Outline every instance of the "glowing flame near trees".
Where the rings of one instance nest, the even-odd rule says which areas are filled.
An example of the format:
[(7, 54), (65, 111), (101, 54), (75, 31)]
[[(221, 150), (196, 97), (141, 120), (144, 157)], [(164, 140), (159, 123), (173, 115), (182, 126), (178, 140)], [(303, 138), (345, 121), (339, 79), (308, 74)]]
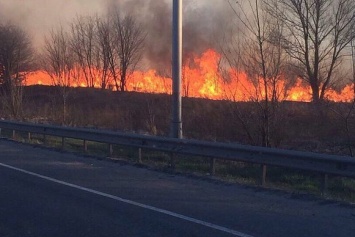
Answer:
[[(240, 72), (230, 68), (226, 75), (220, 72), (220, 65), (221, 55), (214, 50), (210, 49), (204, 52), (201, 56), (196, 56), (190, 59), (185, 65), (183, 69), (183, 84), (182, 86), (183, 96), (221, 100), (246, 101), (257, 101), (263, 98), (263, 93), (261, 81), (254, 83), (250, 80), (244, 72)], [(171, 94), (171, 78), (159, 75), (156, 70), (151, 69), (147, 71), (134, 71), (130, 76), (127, 83), (127, 90), (148, 93), (162, 93)], [(312, 98), (310, 87), (305, 85), (301, 79), (297, 79), (293, 84), (287, 83), (287, 78), (279, 81), (277, 85), (278, 96), (279, 100), (298, 101), (310, 102)], [(329, 89), (326, 94), (325, 98), (331, 101), (340, 102), (351, 102), (354, 98), (354, 92), (353, 85), (347, 85), (339, 92), (333, 89)], [(24, 85), (53, 85), (52, 79), (44, 71), (37, 71), (28, 75)], [(86, 82), (84, 78), (73, 79), (72, 87), (87, 87)], [(95, 87), (100, 88), (99, 77), (95, 83)], [(111, 81), (111, 88), (114, 88), (114, 83)]]

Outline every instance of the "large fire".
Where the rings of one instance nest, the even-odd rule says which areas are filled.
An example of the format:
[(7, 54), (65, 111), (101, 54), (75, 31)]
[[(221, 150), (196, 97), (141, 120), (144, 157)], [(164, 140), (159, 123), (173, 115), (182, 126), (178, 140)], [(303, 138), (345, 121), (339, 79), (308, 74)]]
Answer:
[[(193, 58), (190, 62), (185, 64), (182, 75), (182, 96), (215, 99), (241, 101), (262, 100), (265, 96), (264, 84), (261, 80), (252, 82), (245, 73), (237, 71), (232, 69), (227, 72), (222, 73), (219, 66), (221, 57), (215, 50), (207, 50), (201, 56)], [(127, 91), (134, 91), (152, 93), (165, 93), (170, 94), (172, 81), (169, 77), (160, 76), (155, 70), (149, 70), (147, 71), (134, 71), (130, 76), (127, 83)], [(308, 102), (311, 101), (311, 88), (298, 79), (291, 84), (287, 83), (285, 79), (278, 79), (272, 88), (269, 85), (268, 92), (274, 91), (279, 100), (300, 101)], [(353, 85), (346, 85), (339, 93), (335, 90), (331, 89), (327, 91), (326, 96), (327, 100), (348, 102), (354, 100), (354, 90)], [(24, 85), (53, 85), (54, 81), (48, 74), (42, 71), (38, 71), (28, 75)], [(76, 87), (87, 87), (84, 78), (72, 82), (71, 86)], [(99, 87), (100, 83), (98, 79), (94, 86)], [(112, 83), (110, 88), (115, 88)]]

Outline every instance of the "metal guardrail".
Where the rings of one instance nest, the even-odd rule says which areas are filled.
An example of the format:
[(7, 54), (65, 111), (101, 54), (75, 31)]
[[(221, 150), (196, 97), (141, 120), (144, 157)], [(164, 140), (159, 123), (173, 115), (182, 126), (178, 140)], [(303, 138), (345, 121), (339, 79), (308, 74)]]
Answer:
[[(108, 131), (57, 126), (8, 121), (0, 121), (0, 129), (8, 129), (13, 131), (13, 135), (17, 131), (28, 132), (29, 136), (33, 133), (53, 136), (62, 137), (63, 147), (65, 138), (71, 138), (83, 140), (85, 145), (85, 141), (93, 141), (102, 143), (122, 145), (131, 147), (144, 148), (167, 152), (173, 154), (181, 154), (206, 157), (211, 158), (211, 173), (214, 173), (214, 164), (216, 159), (230, 160), (257, 164), (283, 167), (308, 171), (317, 172), (324, 175), (324, 186), (326, 186), (327, 175), (334, 175), (355, 178), (355, 158), (343, 156), (339, 156), (322, 154), (261, 147), (233, 144), (214, 142), (208, 142), (195, 140), (181, 139), (143, 135), (125, 133)], [(265, 178), (263, 174), (263, 181)]]

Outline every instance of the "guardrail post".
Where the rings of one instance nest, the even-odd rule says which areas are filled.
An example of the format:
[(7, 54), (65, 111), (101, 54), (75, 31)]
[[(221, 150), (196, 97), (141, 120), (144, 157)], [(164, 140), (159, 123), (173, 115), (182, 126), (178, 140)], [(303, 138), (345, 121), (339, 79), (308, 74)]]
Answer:
[(323, 196), (326, 196), (328, 191), (328, 174), (322, 174), (321, 187), (321, 192)]
[(213, 176), (215, 175), (215, 169), (216, 159), (215, 158), (211, 158), (210, 161), (210, 175)]
[(141, 164), (142, 162), (142, 148), (138, 148), (138, 163)]
[(31, 133), (29, 131), (27, 135), (29, 135), (27, 137), (30, 142), (31, 138)]
[(61, 149), (64, 150), (65, 146), (65, 137), (62, 137)]
[(266, 181), (267, 167), (266, 165), (262, 165), (261, 168), (261, 186), (265, 186), (266, 185)]
[(87, 141), (85, 140), (83, 140), (83, 148), (85, 153), (87, 153), (88, 149), (87, 145)]
[(12, 132), (12, 139), (15, 140), (16, 136), (16, 131), (14, 129)]
[(172, 151), (170, 154), (170, 168), (174, 170), (175, 170), (176, 166), (175, 161), (175, 156), (176, 156)]
[(113, 153), (113, 146), (114, 145), (110, 144), (108, 146), (109, 157), (112, 157)]
[(2, 134), (2, 129), (0, 127), (0, 137)]

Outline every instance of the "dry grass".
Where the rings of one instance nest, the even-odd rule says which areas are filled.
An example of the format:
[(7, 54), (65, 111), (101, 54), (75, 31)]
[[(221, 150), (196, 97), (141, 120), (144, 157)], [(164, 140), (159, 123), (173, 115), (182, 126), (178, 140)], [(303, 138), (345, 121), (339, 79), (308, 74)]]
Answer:
[[(101, 128), (165, 136), (169, 135), (171, 103), (169, 95), (103, 91), (98, 89), (76, 88), (71, 91), (68, 103), (68, 110), (67, 125), (80, 127)], [(344, 117), (349, 111), (350, 105), (345, 103), (324, 103), (321, 110), (308, 103), (286, 102), (279, 104), (278, 121), (272, 132), (273, 138), (280, 148), (343, 155), (349, 155), (349, 147), (353, 148), (355, 144), (354, 133), (347, 134)], [(260, 133), (258, 129), (258, 114), (254, 111), (257, 107), (255, 103), (247, 102), (234, 103), (227, 101), (216, 101), (192, 98), (183, 98), (183, 130), (186, 138), (247, 144), (251, 143), (240, 120), (236, 119), (235, 107), (243, 117), (254, 140), (253, 145), (259, 145), (260, 139)], [(61, 124), (61, 114), (62, 108), (60, 96), (54, 87), (33, 86), (25, 88), (25, 100), (24, 119), (30, 121)], [(269, 167), (267, 178), (269, 187), (316, 194), (320, 195), (320, 177), (316, 174)], [(222, 180), (243, 183), (251, 185), (258, 185), (260, 180), (260, 169), (259, 165), (253, 165), (236, 162), (218, 162), (216, 164), (216, 176)], [(209, 159), (194, 157), (179, 156), (176, 160), (176, 171), (204, 176), (209, 175), (210, 169)], [(329, 195), (336, 199), (355, 201), (355, 181), (350, 179), (334, 177), (330, 177), (329, 184)], [(108, 157), (108, 145), (88, 142), (88, 151), (84, 153), (82, 141), (67, 139), (65, 149), (71, 151), (99, 157)], [(170, 158), (169, 154), (149, 151), (144, 151), (143, 163), (148, 166), (163, 169), (169, 168)], [(124, 147), (113, 146), (113, 157), (126, 160), (133, 163), (137, 162), (137, 149), (128, 149)], [(355, 116), (353, 110), (348, 119), (348, 129), (353, 132), (355, 128)], [(61, 148), (61, 139), (48, 137), (46, 142), (57, 148)], [(43, 136), (32, 137), (32, 142), (39, 144), (43, 143)], [(20, 133), (16, 135), (19, 140), (26, 141), (26, 134)], [(12, 136), (11, 131), (3, 131), (3, 135)], [(3, 110), (0, 110), (0, 116), (6, 118), (6, 114), (1, 114)]]
[[(169, 136), (171, 116), (171, 99), (169, 95), (159, 94), (147, 94), (131, 92), (114, 92), (88, 88), (72, 88), (68, 100), (68, 115), (66, 121), (66, 125), (81, 127), (101, 128), (164, 136)], [(271, 128), (271, 143), (275, 146), (290, 149), (349, 155), (349, 145), (353, 146), (355, 142), (355, 134), (347, 132), (343, 116), (347, 114), (350, 105), (337, 103), (326, 103), (322, 105), (322, 109), (315, 109), (311, 103), (286, 102), (278, 104), (278, 112), (274, 124)], [(244, 144), (261, 145), (261, 140), (259, 125), (260, 114), (257, 113), (257, 104), (249, 102), (233, 103), (229, 101), (214, 101), (205, 99), (183, 98), (183, 125), (184, 137), (189, 138), (214, 141), (233, 142)], [(41, 86), (32, 86), (25, 88), (24, 120), (57, 124), (62, 124), (62, 109), (61, 98), (56, 88)], [(348, 120), (350, 132), (355, 129), (355, 115), (354, 110)], [(245, 127), (237, 117), (237, 112), (245, 122)], [(246, 126), (253, 140), (246, 134)], [(2, 114), (0, 109), (0, 116), (6, 118), (6, 114)]]

